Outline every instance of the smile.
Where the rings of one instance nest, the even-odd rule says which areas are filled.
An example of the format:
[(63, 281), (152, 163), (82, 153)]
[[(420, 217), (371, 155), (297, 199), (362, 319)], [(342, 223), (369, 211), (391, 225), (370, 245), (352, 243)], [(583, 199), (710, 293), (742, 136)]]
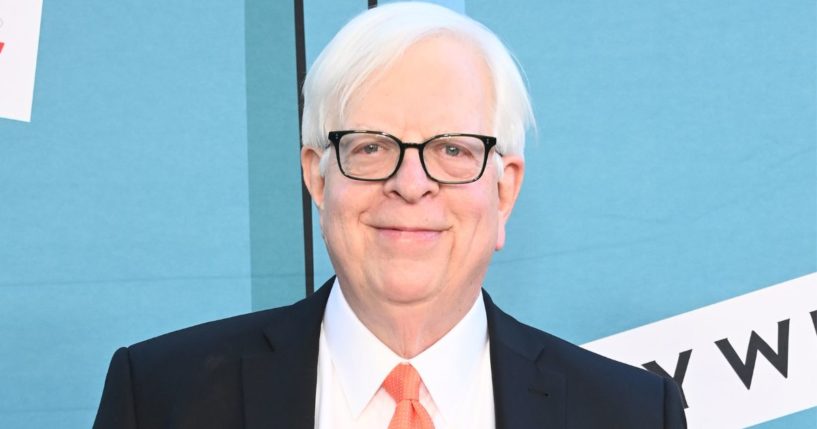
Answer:
[(445, 230), (441, 229), (433, 229), (414, 227), (375, 227), (379, 235), (388, 240), (421, 242), (428, 241), (433, 241), (439, 238)]

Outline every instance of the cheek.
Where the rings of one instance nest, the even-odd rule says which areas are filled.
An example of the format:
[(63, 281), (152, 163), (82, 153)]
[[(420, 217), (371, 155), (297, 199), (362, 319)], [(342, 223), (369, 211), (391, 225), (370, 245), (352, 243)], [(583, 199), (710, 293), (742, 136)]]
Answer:
[(459, 221), (465, 234), (470, 235), (469, 241), (469, 245), (481, 247), (487, 246), (489, 242), (492, 250), (495, 243), (495, 236), (497, 229), (498, 203), (496, 193), (489, 188), (487, 189), (483, 187), (475, 189), (471, 192), (467, 192), (460, 198), (451, 202), (451, 206)]
[(496, 186), (480, 186), (474, 188), (466, 195), (464, 200), (460, 202), (460, 207), (468, 207), (469, 211), (473, 217), (480, 219), (480, 222), (485, 223), (495, 218), (498, 212), (498, 198)]
[(369, 190), (343, 178), (332, 177), (327, 183), (325, 190), (323, 206), (321, 213), (321, 225), (324, 235), (334, 235), (338, 238), (347, 239), (355, 235), (343, 232), (356, 227), (362, 214), (368, 206), (368, 202), (371, 198)]
[(349, 201), (343, 197), (344, 193), (342, 187), (334, 186), (327, 186), (321, 216), (321, 224), (325, 235), (331, 235), (344, 221), (343, 216), (348, 214), (348, 209), (343, 205)]

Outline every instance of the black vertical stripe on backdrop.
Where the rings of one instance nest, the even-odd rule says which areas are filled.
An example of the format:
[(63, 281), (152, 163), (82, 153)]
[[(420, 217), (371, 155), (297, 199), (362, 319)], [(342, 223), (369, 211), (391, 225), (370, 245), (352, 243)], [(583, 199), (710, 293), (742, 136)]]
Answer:
[[(303, 144), (303, 138), (301, 129), (303, 114), (303, 96), (302, 91), (306, 73), (304, 22), (304, 15), (303, 0), (294, 0), (295, 39), (296, 62), (299, 132), (299, 151)], [(313, 249), (311, 197), (303, 180), (301, 186), (301, 192), (303, 235), (305, 286), (305, 295), (309, 297), (314, 291), (314, 272)]]
[[(303, 95), (302, 91), (306, 73), (304, 18), (303, 0), (294, 0), (295, 37), (298, 110), (300, 145), (299, 150), (303, 145), (303, 137), (301, 132), (303, 113)], [(304, 182), (301, 182), (301, 192), (304, 256), (305, 288), (305, 295), (308, 296), (314, 293), (314, 265), (311, 198)], [(377, 8), (377, 0), (368, 0), (368, 9)]]

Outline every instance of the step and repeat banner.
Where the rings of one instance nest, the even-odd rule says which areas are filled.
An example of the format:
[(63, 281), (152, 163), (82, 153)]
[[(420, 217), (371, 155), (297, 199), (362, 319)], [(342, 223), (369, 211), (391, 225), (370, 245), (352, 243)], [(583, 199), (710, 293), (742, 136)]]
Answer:
[(31, 115), (42, 8), (42, 0), (0, 0), (0, 118), (4, 118), (29, 122)]
[(693, 428), (732, 428), (747, 427), (817, 406), (817, 280), (817, 273), (808, 275), (585, 344), (586, 348), (606, 356), (673, 378), (681, 388), (684, 395), (689, 426)]

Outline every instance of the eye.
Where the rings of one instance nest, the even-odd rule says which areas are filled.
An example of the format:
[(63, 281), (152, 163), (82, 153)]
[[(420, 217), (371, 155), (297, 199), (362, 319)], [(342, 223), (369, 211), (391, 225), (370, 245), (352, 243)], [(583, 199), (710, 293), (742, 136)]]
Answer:
[(371, 154), (376, 152), (380, 150), (380, 146), (378, 144), (370, 143), (365, 145), (361, 148), (361, 152), (362, 152), (366, 154)]
[(446, 145), (444, 149), (445, 154), (449, 156), (454, 157), (459, 156), (461, 153), (461, 148), (453, 145)]
[(386, 154), (390, 148), (383, 142), (369, 140), (371, 141), (364, 141), (356, 143), (351, 149), (351, 153), (355, 155), (366, 156), (380, 156)]

